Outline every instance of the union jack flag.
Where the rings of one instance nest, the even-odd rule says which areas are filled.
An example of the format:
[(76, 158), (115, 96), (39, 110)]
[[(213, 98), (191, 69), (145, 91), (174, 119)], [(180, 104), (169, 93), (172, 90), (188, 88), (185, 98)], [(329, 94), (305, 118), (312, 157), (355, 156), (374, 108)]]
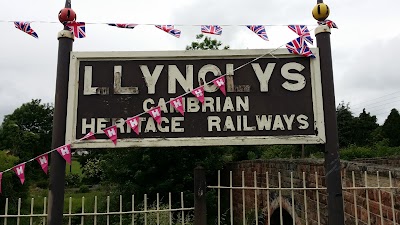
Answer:
[(269, 40), (265, 30), (265, 27), (262, 25), (247, 25), (248, 28), (264, 40), (268, 41)]
[(154, 25), (158, 28), (178, 38), (180, 37), (181, 33), (181, 31), (177, 29), (174, 28), (174, 25)]
[(14, 22), (15, 27), (20, 30), (36, 38), (38, 38), (38, 36), (36, 32), (32, 29), (29, 22)]
[(316, 58), (312, 52), (309, 48), (304, 40), (300, 37), (299, 37), (286, 44), (286, 47), (290, 53), (299, 55), (307, 57)]
[(75, 37), (80, 38), (84, 38), (86, 37), (85, 28), (85, 22), (81, 22), (72, 21), (68, 22), (64, 25), (68, 27), (70, 31), (72, 31)]
[(220, 35), (222, 34), (222, 28), (220, 26), (216, 25), (202, 25), (201, 28), (201, 32), (203, 33), (207, 33), (211, 34)]
[(328, 27), (332, 28), (334, 28), (338, 29), (337, 25), (332, 21), (330, 20), (326, 20), (324, 21), (318, 21), (318, 24), (321, 25), (325, 25), (325, 23)]
[(136, 27), (138, 25), (136, 24), (126, 24), (112, 23), (107, 24), (110, 26), (114, 26), (120, 28), (125, 28), (132, 29)]
[(310, 33), (306, 25), (289, 25), (288, 27), (302, 38), (309, 42), (309, 43), (313, 44), (313, 40), (310, 35)]

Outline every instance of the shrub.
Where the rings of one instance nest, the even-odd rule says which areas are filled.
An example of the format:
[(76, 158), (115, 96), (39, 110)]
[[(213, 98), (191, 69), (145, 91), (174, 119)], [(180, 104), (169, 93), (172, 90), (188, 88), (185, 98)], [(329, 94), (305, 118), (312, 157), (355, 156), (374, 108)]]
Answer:
[(290, 145), (272, 145), (266, 147), (262, 154), (262, 158), (264, 159), (283, 158), (291, 158), (298, 157), (301, 153), (301, 151), (297, 150), (298, 146)]
[(65, 181), (65, 185), (68, 187), (79, 187), (80, 183), (81, 183), (81, 179), (79, 175), (77, 174), (69, 173), (71, 174), (66, 174)]
[(37, 187), (41, 189), (48, 189), (49, 185), (48, 181), (46, 180), (41, 180), (43, 181), (38, 181), (36, 184)]
[[(24, 205), (28, 195), (29, 179), (27, 181), (24, 185), (21, 184), (19, 178), (11, 171), (3, 173), (1, 182), (2, 188), (2, 192), (0, 195), (0, 215), (4, 215), (6, 198), (8, 198), (9, 203), (8, 214), (17, 214), (17, 206), (18, 198), (22, 198), (22, 204)], [(20, 162), (19, 158), (8, 153), (8, 151), (0, 151), (0, 171), (3, 171), (16, 165)], [(2, 224), (3, 218), (0, 218), (0, 223)]]
[(101, 163), (102, 161), (96, 158), (91, 158), (93, 159), (88, 159), (82, 169), (83, 176), (83, 182), (87, 184), (98, 184), (101, 180), (101, 176), (103, 172), (101, 167)]
[(350, 146), (350, 147), (340, 150), (340, 155), (341, 159), (347, 160), (351, 160), (359, 158), (372, 158), (377, 156), (376, 151), (375, 152), (372, 148), (366, 147)]
[(87, 185), (83, 185), (79, 187), (79, 193), (88, 193), (89, 191), (89, 187)]

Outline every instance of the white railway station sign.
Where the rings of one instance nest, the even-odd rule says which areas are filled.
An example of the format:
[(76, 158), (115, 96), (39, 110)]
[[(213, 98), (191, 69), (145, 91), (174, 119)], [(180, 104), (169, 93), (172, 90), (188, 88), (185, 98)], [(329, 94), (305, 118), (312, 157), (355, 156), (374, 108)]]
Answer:
[[(272, 50), (256, 50), (181, 51), (137, 52), (71, 52), (66, 140), (74, 148), (97, 148), (163, 146), (195, 146), (240, 145), (292, 144), (318, 144), (325, 143), (325, 138), (319, 56), (318, 49), (312, 49), (315, 59), (290, 54), (286, 49), (280, 49), (269, 55), (253, 60)], [(116, 147), (106, 136), (102, 129), (117, 124), (118, 142)], [(187, 92), (183, 97), (184, 115), (180, 114), (168, 101)], [(151, 116), (145, 112), (156, 106), (162, 106), (162, 122), (158, 125)], [(210, 81), (226, 73), (226, 96)], [(139, 135), (133, 132), (125, 120), (140, 114)], [(204, 103), (202, 104), (190, 91), (204, 84)], [(94, 132), (96, 139), (75, 142), (90, 131)]]

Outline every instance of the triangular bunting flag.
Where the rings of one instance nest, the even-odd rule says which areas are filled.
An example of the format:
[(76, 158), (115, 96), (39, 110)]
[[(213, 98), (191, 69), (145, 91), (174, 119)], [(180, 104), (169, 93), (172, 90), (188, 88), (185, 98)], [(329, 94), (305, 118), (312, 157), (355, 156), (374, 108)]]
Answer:
[(42, 155), (36, 158), (37, 161), (40, 165), (43, 170), (47, 175), (48, 171), (48, 154), (43, 154), (45, 155)]
[(334, 28), (338, 29), (337, 25), (332, 21), (330, 20), (326, 20), (324, 21), (318, 21), (318, 24), (321, 25), (325, 25), (325, 23), (328, 27), (332, 28)]
[(0, 172), (0, 195), (2, 192), (2, 178), (3, 174), (4, 173)]
[(126, 120), (126, 122), (138, 136), (139, 134), (139, 116), (135, 116), (135, 117), (130, 118)]
[(87, 139), (88, 140), (93, 139), (91, 140), (96, 139), (93, 132), (91, 130), (90, 132), (80, 139), (79, 138), (80, 142), (82, 140), (86, 140)]
[(305, 41), (300, 37), (286, 44), (286, 46), (288, 50), (290, 53), (299, 55), (307, 57), (316, 58), (312, 52), (308, 47)]
[(201, 86), (191, 91), (192, 94), (203, 104), (204, 104), (204, 86)]
[(128, 24), (112, 23), (107, 24), (110, 26), (114, 26), (120, 28), (134, 29), (137, 25), (138, 24)]
[(22, 22), (14, 22), (15, 27), (20, 30), (36, 38), (38, 38), (38, 36), (36, 32), (31, 28), (30, 23), (31, 22), (24, 22), (20, 21)]
[(62, 146), (56, 149), (59, 154), (65, 159), (67, 163), (71, 165), (71, 145), (69, 144)]
[(226, 90), (225, 85), (226, 87), (225, 80), (225, 76), (220, 76), (222, 77), (217, 78), (211, 81), (215, 84), (213, 85), (216, 85), (218, 88), (219, 86), (219, 88), (226, 97)]
[(265, 27), (262, 25), (247, 25), (247, 27), (261, 38), (264, 40), (269, 41), (268, 37), (266, 33)]
[(170, 101), (170, 105), (171, 103), (175, 109), (179, 111), (182, 115), (183, 117), (184, 115), (184, 110), (183, 105), (182, 96), (178, 96), (180, 97), (175, 98)]
[(117, 143), (117, 126), (115, 125), (108, 127), (103, 130), (104, 132), (114, 144), (115, 146)]
[(288, 25), (289, 29), (290, 29), (297, 34), (303, 39), (312, 44), (313, 44), (313, 40), (310, 35), (310, 33), (306, 25)]
[(86, 37), (85, 26), (85, 22), (81, 22), (71, 21), (64, 24), (68, 27), (70, 31), (72, 31), (75, 37), (78, 38), (84, 38)]
[(16, 174), (19, 178), (21, 182), (21, 184), (23, 184), (25, 180), (25, 176), (24, 171), (25, 167), (25, 163), (21, 163), (23, 164), (20, 164), (14, 167), (13, 169)]
[(174, 25), (156, 25), (154, 26), (174, 36), (175, 37), (179, 38), (181, 34), (181, 31), (179, 30), (174, 28)]
[(161, 124), (161, 110), (160, 106), (156, 106), (158, 107), (153, 108), (146, 112), (151, 115), (155, 121), (159, 124)]
[(201, 32), (204, 33), (219, 35), (223, 34), (222, 33), (222, 28), (218, 25), (202, 25), (201, 28)]

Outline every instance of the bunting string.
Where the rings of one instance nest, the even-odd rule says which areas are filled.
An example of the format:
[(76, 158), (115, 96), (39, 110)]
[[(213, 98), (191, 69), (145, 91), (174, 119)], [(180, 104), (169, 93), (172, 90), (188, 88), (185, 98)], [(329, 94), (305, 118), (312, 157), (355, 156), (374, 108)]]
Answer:
[[(230, 24), (218, 25), (209, 25), (187, 24), (164, 25), (156, 24), (146, 24), (124, 23), (103, 23), (87, 22), (70, 21), (68, 22), (62, 23), (73, 33), (76, 38), (86, 38), (86, 24), (99, 24), (111, 26), (119, 28), (132, 29), (139, 25), (153, 26), (179, 39), (181, 35), (181, 30), (175, 28), (175, 26), (200, 26), (200, 32), (202, 33), (216, 35), (222, 35), (223, 27), (229, 27), (234, 26), (241, 27), (245, 27), (264, 40), (269, 41), (266, 31), (265, 27), (270, 26), (286, 26), (294, 32), (302, 37), (306, 41), (312, 44), (314, 43), (310, 35), (308, 30), (307, 25), (275, 25), (271, 24), (267, 25), (246, 25), (242, 24), (234, 25)], [(16, 21), (0, 20), (0, 22), (7, 23), (13, 23), (16, 28), (38, 39), (38, 35), (31, 27), (31, 23), (58, 23), (53, 21)], [(318, 25), (325, 24), (332, 28), (338, 28), (334, 22), (330, 20), (323, 21), (318, 21)], [(314, 24), (309, 26), (315, 26)]]
[[(3, 173), (8, 172), (13, 170), (20, 179), (22, 185), (25, 181), (25, 177), (24, 172), (25, 168), (25, 164), (36, 160), (40, 165), (43, 170), (47, 175), (48, 169), (48, 154), (56, 151), (71, 165), (71, 144), (77, 143), (85, 140), (96, 139), (94, 133), (90, 131), (90, 132), (80, 139), (48, 151), (36, 157), (21, 163), (0, 173), (0, 194), (1, 192), (1, 185)], [(276, 58), (273, 54), (273, 52), (286, 45), (289, 52), (295, 54), (305, 57), (315, 58), (305, 42), (312, 40), (309, 32), (315, 29), (308, 30), (307, 26), (303, 25), (292, 25), (295, 30), (289, 27), (300, 36), (288, 43), (283, 44), (278, 47), (267, 52), (233, 69), (234, 72), (268, 55)], [(203, 105), (204, 99), (204, 85), (215, 84), (226, 97), (225, 82), (225, 76), (230, 74), (223, 74), (208, 82), (203, 81), (200, 86), (192, 90), (190, 90), (164, 103), (167, 104), (172, 104), (177, 111), (184, 115), (184, 111), (182, 101), (182, 97), (190, 94), (194, 95)], [(150, 114), (157, 123), (161, 123), (161, 106), (159, 105), (127, 119), (123, 121), (128, 124), (137, 135), (140, 133), (138, 128), (139, 121), (139, 117), (145, 114)], [(118, 134), (116, 125), (112, 125), (102, 130), (112, 142), (117, 146)], [(173, 26), (163, 29), (161, 30), (175, 29)], [(117, 27), (124, 27), (124, 25), (118, 24)], [(74, 35), (80, 35), (79, 30)], [(332, 21), (330, 24), (336, 26)], [(131, 29), (132, 26), (126, 27)], [(306, 26), (304, 27), (296, 27), (298, 26)], [(297, 32), (296, 29), (302, 31)], [(260, 33), (264, 35), (264, 31)]]
[[(33, 20), (26, 20), (26, 22), (34, 23), (53, 24), (60, 24), (60, 22), (58, 21), (53, 21)], [(249, 24), (218, 24), (219, 26), (230, 27), (242, 27), (249, 26)], [(272, 27), (287, 26), (295, 24), (296, 23), (286, 24), (265, 24), (259, 23), (259, 25), (262, 25), (268, 27)], [(176, 26), (189, 27), (194, 27), (192, 26), (199, 27), (206, 25), (204, 24), (173, 24)], [(85, 22), (86, 24), (103, 25), (114, 24), (117, 22)], [(163, 23), (127, 23), (130, 24), (140, 25), (149, 26), (153, 26), (158, 25)], [(20, 20), (0, 20), (0, 23), (13, 23)], [(310, 27), (313, 26), (318, 26), (315, 24), (302, 24)]]

